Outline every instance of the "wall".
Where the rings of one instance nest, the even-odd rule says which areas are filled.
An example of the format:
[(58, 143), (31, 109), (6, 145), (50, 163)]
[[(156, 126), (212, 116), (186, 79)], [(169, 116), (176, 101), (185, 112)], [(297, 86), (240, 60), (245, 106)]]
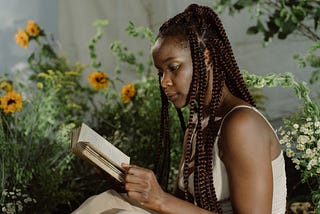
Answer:
[(19, 28), (25, 29), (25, 25), (28, 20), (33, 20), (39, 23), (40, 26), (44, 26), (48, 32), (50, 32), (56, 35), (57, 33), (57, 23), (58, 9), (57, 11), (58, 2), (55, 0), (30, 0), (26, 1), (20, 0), (0, 0), (0, 51), (0, 74), (7, 73), (11, 73), (16, 70), (24, 70), (26, 66), (26, 59), (30, 53), (30, 50), (21, 48), (18, 44), (15, 43), (15, 35)]

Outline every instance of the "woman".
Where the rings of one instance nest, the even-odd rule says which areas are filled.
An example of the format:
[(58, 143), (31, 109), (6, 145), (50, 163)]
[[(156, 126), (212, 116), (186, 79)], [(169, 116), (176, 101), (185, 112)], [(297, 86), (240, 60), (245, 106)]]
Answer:
[[(276, 135), (270, 124), (265, 118), (254, 106), (254, 102), (245, 85), (224, 29), (218, 16), (208, 7), (192, 4), (181, 13), (170, 19), (161, 26), (153, 51), (154, 65), (158, 70), (162, 99), (162, 125), (161, 142), (165, 147), (169, 146), (168, 119), (168, 99), (178, 110), (190, 104), (190, 117), (187, 124), (184, 141), (184, 148), (177, 185), (177, 192), (183, 192), (182, 196), (174, 195), (167, 193), (161, 188), (153, 171), (136, 166), (128, 165), (122, 165), (127, 171), (125, 188), (128, 197), (124, 199), (140, 203), (132, 206), (145, 208), (151, 212), (171, 214), (204, 213), (285, 213), (286, 203), (286, 178), (283, 154)], [(141, 208), (131, 209), (144, 213)]]

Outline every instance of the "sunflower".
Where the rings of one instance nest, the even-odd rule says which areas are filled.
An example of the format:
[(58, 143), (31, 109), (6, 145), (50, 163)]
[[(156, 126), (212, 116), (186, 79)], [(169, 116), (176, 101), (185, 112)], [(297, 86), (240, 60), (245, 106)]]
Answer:
[(121, 93), (123, 102), (126, 103), (130, 102), (135, 95), (136, 94), (136, 90), (134, 86), (130, 83), (122, 87)]
[(22, 95), (13, 91), (9, 91), (11, 92), (7, 92), (2, 98), (1, 96), (1, 102), (0, 106), (3, 110), (5, 114), (12, 113), (13, 113), (16, 111), (21, 111), (22, 107)]
[(29, 37), (26, 32), (21, 29), (20, 28), (15, 36), (16, 42), (16, 43), (20, 45), (21, 47), (26, 48), (28, 47), (29, 39)]
[(12, 91), (12, 84), (8, 83), (10, 82), (3, 81), (0, 85), (0, 88), (4, 90), (5, 92), (9, 92)]
[(96, 90), (102, 89), (107, 87), (109, 82), (109, 80), (107, 76), (104, 72), (100, 71), (94, 71), (96, 72), (92, 72), (88, 77), (88, 80), (92, 87)]
[(40, 29), (37, 23), (31, 20), (30, 19), (27, 23), (26, 28), (26, 32), (31, 36), (38, 36), (40, 33)]

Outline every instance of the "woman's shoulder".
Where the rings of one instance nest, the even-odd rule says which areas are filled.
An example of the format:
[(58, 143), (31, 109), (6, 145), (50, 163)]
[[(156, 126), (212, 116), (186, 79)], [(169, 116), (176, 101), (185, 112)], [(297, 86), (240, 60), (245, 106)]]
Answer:
[(258, 111), (255, 107), (241, 105), (243, 106), (236, 106), (229, 111), (227, 113), (224, 117), (223, 120), (223, 124), (221, 124), (221, 130), (228, 133), (231, 132), (234, 134), (241, 134), (241, 132), (247, 132), (251, 133), (251, 130), (258, 129), (264, 129), (269, 128), (268, 125), (265, 120)]
[(222, 125), (221, 123), (220, 139), (219, 143), (223, 153), (227, 152), (231, 153), (238, 152), (243, 149), (254, 152), (258, 148), (262, 148), (267, 149), (270, 136), (270, 126), (266, 122), (264, 118), (252, 107), (248, 107), (242, 108), (235, 108), (225, 116)]

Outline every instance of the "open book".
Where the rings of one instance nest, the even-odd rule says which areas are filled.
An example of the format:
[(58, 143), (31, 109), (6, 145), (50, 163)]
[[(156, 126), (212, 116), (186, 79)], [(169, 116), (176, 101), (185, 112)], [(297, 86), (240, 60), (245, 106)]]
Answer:
[(71, 151), (78, 156), (83, 159), (90, 162), (103, 170), (120, 182), (124, 183), (125, 170), (121, 167), (121, 163), (130, 163), (130, 157), (129, 157), (100, 135), (83, 122), (80, 127), (76, 129), (72, 132)]

